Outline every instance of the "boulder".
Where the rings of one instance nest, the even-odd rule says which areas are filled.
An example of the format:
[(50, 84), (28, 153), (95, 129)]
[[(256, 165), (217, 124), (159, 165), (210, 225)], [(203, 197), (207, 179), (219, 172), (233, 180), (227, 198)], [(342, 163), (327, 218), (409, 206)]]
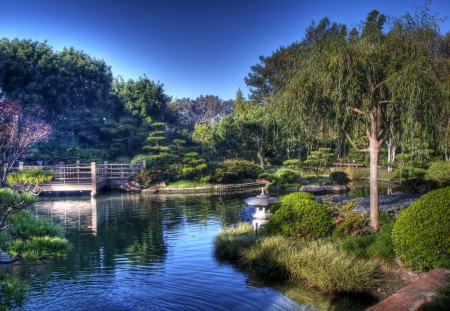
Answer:
[(345, 185), (326, 185), (322, 187), (326, 190), (324, 191), (326, 191), (330, 193), (338, 193), (347, 192), (349, 190), (347, 186)]
[(299, 191), (304, 192), (317, 193), (326, 192), (325, 188), (323, 186), (319, 185), (303, 185), (299, 190)]

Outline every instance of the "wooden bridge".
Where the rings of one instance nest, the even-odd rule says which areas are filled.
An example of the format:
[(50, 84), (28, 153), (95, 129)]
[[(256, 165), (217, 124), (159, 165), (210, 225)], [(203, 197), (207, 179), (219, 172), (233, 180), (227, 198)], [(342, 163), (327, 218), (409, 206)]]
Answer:
[(121, 164), (104, 162), (103, 164), (98, 164), (94, 162), (88, 163), (79, 163), (78, 161), (74, 164), (64, 164), (49, 166), (25, 166), (23, 162), (19, 162), (19, 166), (12, 169), (15, 170), (23, 170), (26, 168), (40, 168), (46, 171), (51, 171), (53, 174), (53, 179), (51, 183), (44, 186), (44, 191), (49, 192), (72, 191), (90, 191), (91, 196), (95, 196), (99, 190), (107, 186), (116, 186), (125, 182), (134, 175), (145, 168), (145, 161), (138, 164)]

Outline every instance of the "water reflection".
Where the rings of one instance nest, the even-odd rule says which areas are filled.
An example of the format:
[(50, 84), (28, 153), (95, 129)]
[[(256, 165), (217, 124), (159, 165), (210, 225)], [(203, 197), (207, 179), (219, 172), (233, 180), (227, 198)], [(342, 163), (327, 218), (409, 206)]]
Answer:
[(139, 195), (120, 194), (100, 196), (96, 198), (52, 198), (39, 201), (33, 208), (38, 217), (50, 217), (65, 228), (67, 237), (72, 245), (68, 259), (56, 262), (31, 264), (25, 263), (12, 267), (10, 273), (30, 282), (31, 296), (23, 309), (30, 310), (42, 309), (61, 310), (210, 310), (305, 310), (322, 309), (322, 300), (328, 301), (330, 305), (338, 305), (330, 297), (313, 291), (311, 304), (293, 293), (294, 287), (287, 288), (252, 278), (230, 265), (215, 261), (213, 254), (213, 240), (222, 227), (238, 222), (241, 209), (246, 205), (242, 199), (249, 194), (218, 197), (203, 196)]

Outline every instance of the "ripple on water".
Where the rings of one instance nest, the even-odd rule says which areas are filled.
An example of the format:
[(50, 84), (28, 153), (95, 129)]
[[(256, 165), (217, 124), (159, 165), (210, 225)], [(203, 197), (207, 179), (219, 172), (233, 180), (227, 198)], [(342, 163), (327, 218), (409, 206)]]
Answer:
[(265, 283), (251, 283), (245, 274), (229, 265), (217, 262), (213, 254), (213, 239), (223, 226), (237, 222), (244, 204), (241, 197), (163, 196), (118, 195), (83, 198), (43, 199), (35, 205), (34, 210), (39, 217), (50, 217), (64, 227), (73, 248), (66, 260), (40, 265), (23, 265), (24, 276), (33, 275), (29, 280), (32, 293), (22, 309), (29, 310), (231, 310), (312, 310), (312, 307), (296, 302)]

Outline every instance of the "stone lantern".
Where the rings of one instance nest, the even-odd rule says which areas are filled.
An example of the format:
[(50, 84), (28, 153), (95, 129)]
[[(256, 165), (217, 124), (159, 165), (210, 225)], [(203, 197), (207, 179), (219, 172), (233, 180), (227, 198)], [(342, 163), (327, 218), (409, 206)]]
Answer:
[(268, 221), (272, 214), (270, 210), (271, 205), (279, 204), (282, 202), (278, 198), (272, 197), (267, 194), (263, 187), (261, 194), (254, 197), (249, 197), (244, 200), (248, 205), (255, 206), (255, 211), (252, 215), (253, 217), (252, 224), (256, 231), (261, 227), (268, 223)]

